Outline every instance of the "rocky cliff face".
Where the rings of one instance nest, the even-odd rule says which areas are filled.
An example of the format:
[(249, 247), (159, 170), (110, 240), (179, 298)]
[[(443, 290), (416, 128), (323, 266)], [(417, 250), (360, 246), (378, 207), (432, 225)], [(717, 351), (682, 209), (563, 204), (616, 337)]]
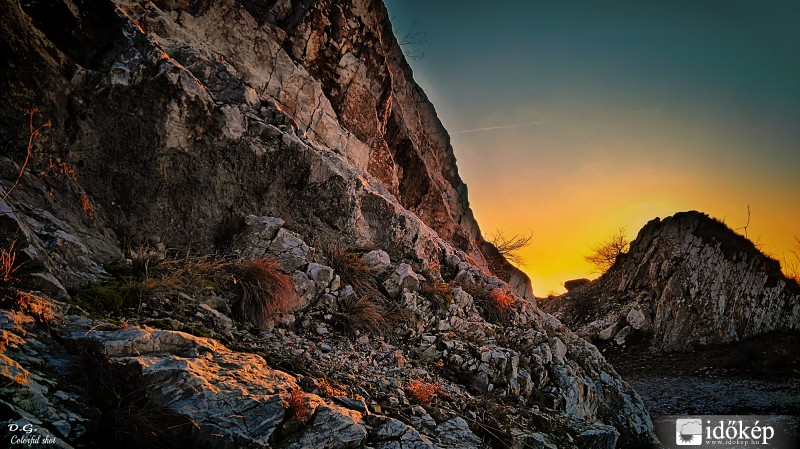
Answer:
[[(108, 429), (137, 432), (123, 423), (154, 413), (172, 425), (152, 431), (162, 447), (173, 435), (207, 447), (482, 447), (488, 442), (505, 447), (604, 447), (648, 445), (653, 442), (652, 424), (639, 398), (595, 349), (527, 300), (530, 283), (517, 271), (493, 259), (472, 217), (447, 136), (427, 99), (412, 78), (380, 2), (210, 0), (201, 2), (56, 1), (11, 3), (0, 11), (2, 94), (11, 101), (0, 113), (0, 136), (4, 140), (0, 226), (4, 253), (17, 257), (1, 291), (5, 319), (0, 373), (16, 386), (4, 393), (8, 419), (35, 423), (68, 446), (89, 447), (101, 441), (124, 441)], [(282, 298), (280, 314), (248, 314), (241, 304), (264, 286), (245, 283), (255, 270), (270, 279), (289, 279), (295, 294)], [(73, 382), (84, 373), (105, 388)], [(494, 273), (514, 282), (516, 290)]]
[[(6, 41), (6, 67), (10, 67), (3, 95), (20, 100), (3, 113), (5, 139), (22, 149), (27, 135), (24, 108), (39, 108), (42, 119), (55, 122), (39, 155), (40, 166), (53, 158), (78, 169), (73, 172), (100, 217), (107, 218), (119, 237), (138, 239), (158, 237), (168, 246), (209, 248), (227, 225), (250, 213), (282, 216), (296, 229), (327, 233), (361, 246), (379, 244), (397, 258), (412, 257), (425, 264), (434, 258), (439, 238), (465, 252), (480, 266), (488, 266), (480, 248), (483, 241), (468, 205), (466, 187), (459, 177), (449, 139), (429, 101), (414, 80), (391, 31), (384, 6), (379, 2), (242, 2), (231, 1), (183, 3), (179, 2), (118, 2), (90, 8), (81, 2), (36, 2), (5, 15), (5, 29), (20, 33)], [(522, 293), (531, 296), (529, 281), (517, 270), (513, 272)], [(95, 259), (113, 258), (109, 249)], [(23, 54), (31, 57), (27, 64), (19, 64)], [(25, 14), (34, 24), (26, 27)]]
[(567, 294), (565, 298), (545, 307), (561, 313), (565, 320), (583, 328), (579, 334), (604, 340), (617, 339), (622, 344), (630, 334), (652, 335), (652, 345), (666, 351), (689, 350), (692, 346), (730, 343), (773, 331), (790, 331), (800, 329), (800, 289), (795, 281), (786, 279), (781, 272), (779, 264), (762, 253), (746, 238), (737, 234), (722, 223), (699, 212), (684, 212), (662, 220), (656, 219), (648, 223), (630, 245), (630, 251), (597, 281)]

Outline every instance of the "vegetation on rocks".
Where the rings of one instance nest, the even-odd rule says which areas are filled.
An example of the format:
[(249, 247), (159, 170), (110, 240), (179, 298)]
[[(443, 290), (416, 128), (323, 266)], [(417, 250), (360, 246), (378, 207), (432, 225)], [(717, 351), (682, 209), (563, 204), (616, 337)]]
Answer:
[[(91, 314), (101, 316), (109, 314), (119, 315), (125, 309), (140, 309), (144, 307), (161, 307), (167, 310), (178, 308), (191, 297), (199, 298), (211, 295), (220, 295), (229, 301), (233, 317), (241, 322), (262, 328), (282, 314), (288, 312), (297, 299), (292, 278), (281, 270), (274, 260), (266, 258), (248, 260), (185, 256), (156, 260), (134, 260), (128, 267), (118, 266), (112, 268), (116, 278), (105, 283), (93, 285), (86, 289), (75, 292), (73, 303)], [(192, 327), (192, 334), (209, 336), (201, 327)]]

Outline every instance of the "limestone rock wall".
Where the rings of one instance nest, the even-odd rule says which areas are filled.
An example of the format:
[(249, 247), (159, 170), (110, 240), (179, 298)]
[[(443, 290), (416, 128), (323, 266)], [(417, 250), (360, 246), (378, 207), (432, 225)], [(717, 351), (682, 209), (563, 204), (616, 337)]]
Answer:
[(651, 292), (654, 305), (654, 336), (665, 349), (682, 349), (694, 344), (704, 345), (725, 343), (776, 330), (800, 329), (800, 288), (781, 274), (779, 265), (756, 249), (751, 242), (735, 234), (724, 225), (700, 213), (682, 213), (661, 221), (654, 221), (645, 226), (631, 246), (630, 253), (607, 281), (618, 291), (639, 290)]
[[(108, 219), (115, 232), (133, 240), (157, 237), (169, 246), (209, 248), (229, 223), (249, 214), (282, 216), (300, 231), (328, 233), (362, 246), (380, 245), (394, 255), (424, 261), (430, 257), (430, 231), (486, 267), (480, 232), (469, 208), (466, 186), (460, 179), (449, 139), (430, 102), (416, 83), (392, 33), (385, 8), (379, 1), (257, 2), (226, 0), (193, 3), (117, 1), (91, 5), (69, 0), (41, 2), (4, 12), (9, 34), (5, 65), (13, 68), (7, 75), (3, 95), (20, 100), (3, 112), (4, 132), (11, 148), (24, 148), (27, 133), (24, 110), (37, 107), (43, 119), (54, 123), (39, 153), (39, 167), (55, 159), (74, 169), (77, 182), (94, 204), (97, 216)], [(508, 275), (526, 296), (532, 297), (528, 278), (512, 266)], [(19, 65), (20, 55), (30, 55), (25, 65)]]
[(592, 284), (568, 293), (559, 308), (544, 306), (550, 310), (569, 308), (569, 301), (583, 302), (584, 306), (577, 304), (571, 310), (587, 309), (584, 315), (574, 314), (565, 320), (579, 327), (583, 326), (583, 335), (608, 340), (624, 330), (626, 335), (619, 339), (623, 344), (628, 333), (636, 331), (652, 334), (653, 345), (667, 351), (687, 350), (696, 345), (723, 344), (774, 331), (800, 330), (800, 286), (783, 276), (778, 262), (766, 256), (744, 237), (737, 234), (722, 223), (699, 212), (684, 212), (661, 220), (657, 218), (646, 225), (631, 244), (630, 249), (609, 271)]

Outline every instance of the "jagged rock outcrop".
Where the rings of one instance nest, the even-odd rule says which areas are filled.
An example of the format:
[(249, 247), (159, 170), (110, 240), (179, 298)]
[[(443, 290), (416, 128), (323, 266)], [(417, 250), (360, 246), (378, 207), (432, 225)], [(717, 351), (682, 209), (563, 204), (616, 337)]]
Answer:
[(558, 314), (585, 336), (624, 344), (629, 335), (640, 334), (652, 339), (653, 346), (668, 351), (689, 350), (692, 346), (730, 343), (773, 331), (790, 331), (800, 329), (800, 288), (795, 281), (785, 278), (778, 262), (766, 256), (751, 242), (722, 223), (699, 212), (683, 212), (663, 220), (655, 219), (646, 225), (631, 244), (629, 252), (623, 255), (609, 271), (591, 284), (577, 289), (542, 307)]
[[(25, 434), (23, 427), (30, 426), (29, 437), (53, 438), (53, 442), (36, 447), (73, 447), (67, 441), (91, 441), (92, 435), (104, 432), (95, 421), (98, 413), (115, 414), (117, 420), (131, 420), (118, 431), (129, 432), (130, 445), (143, 444), (153, 447), (168, 447), (337, 448), (361, 446), (435, 448), (433, 441), (400, 421), (344, 406), (302, 391), (295, 377), (270, 368), (261, 356), (230, 350), (216, 341), (179, 332), (137, 327), (121, 328), (109, 325), (99, 326), (81, 317), (67, 315), (57, 327), (56, 340), (38, 326), (32, 317), (15, 312), (0, 311), (0, 324), (6, 343), (2, 348), (0, 376), (9, 383), (3, 394), (14, 400), (2, 403), (4, 413), (18, 414), (17, 429), (3, 431), (18, 437)], [(85, 402), (88, 395), (113, 394), (128, 395), (125, 404), (132, 409), (101, 410)], [(481, 441), (466, 428), (461, 431), (466, 440)], [(482, 446), (464, 443), (446, 447), (469, 448)], [(445, 422), (436, 431), (449, 432), (451, 423)]]
[[(13, 287), (63, 300), (65, 323), (40, 323), (35, 338), (15, 340), (19, 352), (9, 352), (8, 377), (45, 394), (71, 374), (64, 363), (23, 380), (42, 357), (84, 355), (133, 383), (167, 419), (192, 422), (189, 436), (213, 447), (219, 441), (264, 446), (288, 409), (277, 401), (297, 381), (261, 362), (254, 352), (286, 362), (287, 370), (306, 372), (310, 391), (328, 391), (317, 380), (338, 376), (362, 397), (395, 415), (372, 411), (379, 421), (371, 421), (355, 393), (307, 399), (315, 405), (311, 421), (288, 425), (278, 442), (288, 447), (427, 447), (478, 447), (484, 417), (474, 412), (489, 404), (501, 411), (488, 418), (504, 418), (502, 444), (567, 447), (645, 446), (653, 442), (652, 425), (640, 399), (593, 347), (534, 305), (526, 276), (506, 263), (493, 273), (486, 255), (491, 252), (472, 217), (447, 136), (421, 89), (414, 83), (380, 2), (207, 0), (200, 2), (55, 0), (8, 5), (0, 11), (2, 94), (12, 101), (0, 113), (0, 136), (14, 152), (5, 153), (0, 165), (4, 198), (0, 220), (4, 249), (16, 240), (20, 282)], [(138, 287), (139, 303), (126, 308), (126, 297), (112, 290), (134, 277), (133, 265), (143, 263), (145, 273), (178, 249), (182, 255), (276, 259), (298, 294), (284, 312), (257, 326), (232, 314), (236, 302), (224, 290), (227, 281), (240, 286), (236, 275), (180, 284), (189, 290), (152, 295), (149, 277)], [(40, 401), (10, 408), (12, 417), (37, 420), (69, 444), (89, 445), (76, 423), (97, 424), (102, 399), (86, 388), (61, 402)], [(449, 408), (413, 408), (402, 389), (418, 377), (444, 383)], [(89, 284), (111, 298), (113, 312), (80, 309), (77, 299)], [(363, 272), (353, 277), (321, 250), (332, 243), (346, 249), (345, 258)], [(369, 318), (399, 334), (397, 347), (370, 336), (381, 332), (352, 318)], [(241, 351), (174, 332), (179, 329), (212, 336)], [(355, 361), (366, 371), (359, 377), (345, 377), (343, 372)], [(34, 128), (47, 119), (53, 125), (39, 135), (30, 134), (29, 118)], [(88, 412), (70, 412), (81, 402), (95, 402)], [(74, 315), (95, 313), (91, 324)], [(86, 349), (88, 335), (96, 338), (94, 349)], [(406, 418), (402, 426), (388, 418)], [(394, 313), (388, 321), (377, 312)], [(309, 366), (323, 373), (311, 377)]]
[[(66, 0), (11, 7), (4, 14), (6, 67), (11, 68), (2, 87), (4, 96), (20, 100), (3, 113), (5, 139), (21, 149), (28, 137), (24, 109), (33, 107), (54, 124), (36, 157), (42, 165), (54, 160), (73, 171), (75, 198), (54, 198), (63, 201), (89, 201), (98, 220), (106, 219), (119, 237), (137, 239), (158, 237), (168, 246), (208, 248), (228, 231), (229, 225), (247, 214), (281, 216), (299, 230), (329, 233), (357, 245), (377, 244), (394, 256), (430, 260), (438, 237), (469, 254), (479, 265), (486, 266), (479, 229), (468, 206), (466, 187), (459, 177), (449, 139), (427, 98), (415, 82), (391, 31), (385, 8), (380, 2), (251, 2), (231, 0), (195, 3), (191, 7), (172, 2), (107, 2), (92, 6)], [(78, 239), (77, 245), (89, 248), (90, 262), (99, 263), (116, 256), (110, 248)], [(513, 267), (505, 267), (523, 294), (531, 296), (528, 278)], [(72, 275), (76, 282), (94, 280)], [(73, 256), (63, 265), (74, 266)]]
[[(54, 385), (68, 385), (75, 376), (88, 375), (88, 384), (108, 385), (103, 369), (110, 362), (123, 384), (143, 387), (124, 394), (114, 389), (115, 398), (140, 394), (149, 408), (138, 412), (168, 416), (171, 426), (195, 423), (181, 438), (210, 445), (247, 442), (257, 448), (269, 444), (290, 447), (359, 447), (384, 440), (369, 440), (366, 435), (387, 419), (379, 410), (405, 405), (412, 409), (411, 426), (397, 435), (411, 447), (483, 447), (462, 420), (476, 401), (508, 401), (507, 414), (524, 420), (512, 426), (518, 444), (539, 441), (571, 447), (574, 441), (592, 440), (594, 447), (613, 447), (618, 440), (629, 446), (648, 445), (652, 437), (652, 425), (637, 394), (617, 376), (595, 348), (521, 298), (505, 312), (505, 327), (485, 320), (487, 304), (458, 287), (452, 288), (453, 301), (444, 309), (425, 294), (421, 284), (431, 282), (403, 263), (397, 264), (373, 251), (364, 259), (382, 259), (390, 296), (399, 302), (404, 320), (393, 325), (408, 342), (394, 347), (363, 334), (356, 349), (347, 335), (332, 334), (342, 316), (363, 317), (349, 307), (360, 298), (311, 246), (283, 227), (282, 219), (250, 216), (244, 231), (235, 237), (233, 248), (247, 248), (262, 257), (271, 257), (292, 274), (301, 301), (294, 305), (293, 312), (273, 324), (275, 332), (256, 337), (229, 318), (230, 304), (213, 289), (196, 291), (193, 297), (178, 291), (161, 312), (156, 303), (147, 300), (125, 318), (134, 322), (124, 326), (64, 315), (46, 300), (25, 293), (11, 306), (26, 313), (4, 311), (3, 330), (10, 347), (3, 359), (5, 378), (18, 384), (10, 393), (11, 413), (69, 442), (98, 441), (97, 394), (90, 385), (54, 395), (72, 398), (65, 403), (48, 399)], [(356, 399), (328, 396), (327, 402), (312, 396), (313, 420), (287, 425), (283, 416), (292, 406), (284, 400), (290, 390), (297, 390), (297, 379), (268, 367), (261, 358), (250, 353), (231, 351), (215, 341), (178, 332), (137, 327), (135, 322), (208, 333), (261, 353), (321, 372), (323, 379), (335, 379), (366, 396)], [(400, 386), (431, 375), (425, 366), (441, 367), (459, 382), (430, 379), (445, 395), (435, 418), (410, 406)], [(483, 278), (484, 272), (466, 262), (464, 253), (448, 255), (446, 273), (478, 283), (489, 281), (492, 289), (505, 288), (499, 279)], [(559, 433), (531, 432), (531, 422), (546, 423)], [(378, 416), (365, 417), (367, 403)], [(75, 369), (89, 361), (88, 374)], [(361, 367), (356, 377), (348, 373), (350, 367)], [(316, 391), (315, 379), (308, 377), (310, 391)], [(65, 303), (61, 306), (69, 311), (81, 311)], [(272, 436), (278, 427), (285, 428), (279, 437)], [(20, 400), (38, 394), (38, 401)], [(341, 411), (343, 403), (356, 411)], [(146, 285), (159, 283), (151, 278)]]

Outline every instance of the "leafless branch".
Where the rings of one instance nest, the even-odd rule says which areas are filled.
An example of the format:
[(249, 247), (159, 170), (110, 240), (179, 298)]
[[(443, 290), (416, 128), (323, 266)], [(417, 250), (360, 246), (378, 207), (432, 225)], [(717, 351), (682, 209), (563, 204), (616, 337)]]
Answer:
[(29, 110), (29, 137), (26, 154), (25, 158), (17, 178), (0, 200), (0, 204), (6, 201), (12, 191), (16, 188), (23, 176), (31, 155), (36, 138), (40, 135), (42, 129), (51, 127), (51, 122), (49, 121), (34, 129), (34, 116), (39, 112), (35, 109)]
[(626, 253), (629, 247), (630, 241), (628, 240), (625, 228), (620, 228), (617, 232), (610, 237), (607, 241), (594, 246), (591, 253), (584, 258), (596, 267), (596, 272), (601, 273), (605, 272), (614, 265), (620, 255)]
[(404, 32), (399, 29), (397, 33), (399, 46), (404, 49), (403, 51), (407, 58), (416, 60), (424, 58), (424, 54), (418, 47), (427, 43), (428, 41), (426, 32), (418, 29), (418, 22), (414, 19), (410, 29)]
[(532, 230), (525, 234), (519, 234), (508, 236), (501, 230), (497, 230), (489, 237), (488, 241), (493, 244), (499, 253), (507, 260), (515, 265), (519, 266), (525, 264), (524, 258), (521, 257), (518, 252), (532, 243), (533, 235)]
[(742, 227), (735, 229), (736, 230), (743, 230), (744, 232), (744, 236), (749, 239), (748, 234), (748, 228), (750, 223), (751, 215), (750, 205), (748, 203), (747, 208), (747, 219), (746, 224)]

